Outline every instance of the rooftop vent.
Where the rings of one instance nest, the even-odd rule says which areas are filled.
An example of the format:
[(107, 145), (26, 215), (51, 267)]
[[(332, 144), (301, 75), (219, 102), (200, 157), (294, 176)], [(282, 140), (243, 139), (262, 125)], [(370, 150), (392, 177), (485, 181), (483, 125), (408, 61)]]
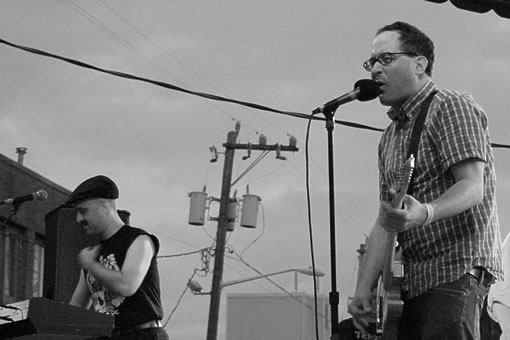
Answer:
[(18, 155), (18, 164), (23, 165), (24, 159), (24, 155), (26, 154), (27, 150), (27, 148), (25, 147), (18, 147), (17, 149), (16, 147), (16, 152)]

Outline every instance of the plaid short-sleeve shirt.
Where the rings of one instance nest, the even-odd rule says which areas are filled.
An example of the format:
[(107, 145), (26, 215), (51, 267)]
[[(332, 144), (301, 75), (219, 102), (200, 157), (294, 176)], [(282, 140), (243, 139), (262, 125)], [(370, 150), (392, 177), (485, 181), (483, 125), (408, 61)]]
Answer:
[(438, 90), (431, 80), (416, 95), (406, 101), (399, 112), (389, 111), (388, 115), (394, 121), (383, 131), (378, 150), (379, 166), (380, 200), (391, 201), (388, 189), (401, 187), (402, 172), (415, 120), (425, 99), (432, 91), (437, 90), (436, 94), (431, 104), (422, 132), (415, 164), (415, 175), (413, 187), (413, 196), (422, 203), (433, 201), (447, 191), (456, 182), (449, 169), (453, 165), (466, 159), (478, 159), (484, 161), (484, 195), (481, 203), (455, 216), (436, 221), (429, 225), (407, 230), (399, 235), (405, 269), (404, 285), (410, 298), (420, 295), (427, 290), (457, 279), (473, 266), (483, 266), (497, 278), (502, 278), (501, 259), (501, 243), (495, 193), (495, 172), (493, 155), (487, 125), (487, 118), (483, 110), (469, 95), (447, 90)]

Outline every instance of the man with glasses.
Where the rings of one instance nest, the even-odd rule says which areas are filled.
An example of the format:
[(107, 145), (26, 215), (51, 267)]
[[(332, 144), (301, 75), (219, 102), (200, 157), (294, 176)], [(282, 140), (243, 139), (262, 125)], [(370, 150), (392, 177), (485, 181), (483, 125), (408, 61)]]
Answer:
[[(398, 233), (398, 243), (404, 265), (402, 285), (400, 291), (404, 305), (397, 328), (398, 340), (421, 339), (479, 339), (479, 317), (487, 289), (494, 279), (501, 279), (501, 242), (495, 197), (495, 172), (486, 116), (482, 108), (469, 95), (449, 90), (439, 90), (431, 79), (434, 60), (434, 45), (428, 36), (415, 27), (403, 22), (395, 22), (378, 30), (372, 44), (371, 57), (363, 65), (374, 80), (381, 84), (380, 104), (390, 107), (387, 115), (392, 120), (383, 133), (378, 148), (380, 204), (376, 220), (369, 237), (367, 250), (355, 294), (349, 306), (355, 325), (361, 330), (367, 333), (374, 310), (373, 293), (383, 269), (389, 232)], [(415, 121), (422, 111), (426, 114), (415, 158), (412, 193), (403, 196), (403, 206), (394, 206), (392, 200), (405, 179), (402, 172), (406, 160)]]

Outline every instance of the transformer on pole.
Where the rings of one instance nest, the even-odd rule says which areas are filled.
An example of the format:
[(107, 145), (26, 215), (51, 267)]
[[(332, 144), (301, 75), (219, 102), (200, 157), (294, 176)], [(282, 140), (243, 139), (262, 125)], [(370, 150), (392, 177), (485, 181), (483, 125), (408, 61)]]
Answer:
[[(235, 149), (241, 149), (248, 150), (248, 155), (242, 159), (249, 159), (253, 150), (268, 151), (275, 151), (279, 160), (286, 160), (280, 153), (289, 151), (293, 152), (298, 151), (296, 139), (290, 136), (289, 145), (268, 145), (265, 135), (259, 135), (259, 144), (238, 144), (237, 139), (240, 129), (240, 123), (236, 122), (235, 130), (228, 133), (225, 145), (225, 157), (223, 173), (221, 195), (219, 199), (207, 196), (205, 185), (202, 192), (189, 192), (190, 204), (188, 224), (202, 226), (205, 222), (205, 213), (210, 207), (211, 201), (219, 201), (220, 205), (218, 218), (208, 218), (212, 220), (218, 220), (216, 239), (215, 257), (212, 284), (207, 335), (207, 340), (216, 340), (217, 338), (220, 302), (221, 298), (221, 284), (223, 272), (225, 246), (226, 242), (226, 232), (233, 231), (236, 223), (239, 219), (239, 202), (242, 202), (240, 222), (241, 227), (256, 228), (259, 205), (261, 200), (259, 196), (250, 194), (247, 187), (247, 193), (240, 199), (230, 197), (230, 191), (232, 184), (232, 173)], [(210, 148), (212, 156), (211, 162), (216, 162), (218, 153), (215, 147)]]

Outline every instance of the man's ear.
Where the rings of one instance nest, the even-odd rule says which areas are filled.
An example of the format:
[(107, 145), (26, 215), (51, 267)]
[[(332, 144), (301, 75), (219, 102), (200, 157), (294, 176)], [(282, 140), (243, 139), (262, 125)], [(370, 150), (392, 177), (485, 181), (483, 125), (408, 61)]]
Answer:
[(99, 200), (98, 198), (98, 205), (105, 213), (109, 210), (110, 206), (110, 204), (108, 200), (100, 198)]
[(426, 57), (422, 56), (418, 56), (417, 58), (416, 56), (416, 71), (420, 73), (425, 73), (426, 70), (428, 65), (428, 61)]

